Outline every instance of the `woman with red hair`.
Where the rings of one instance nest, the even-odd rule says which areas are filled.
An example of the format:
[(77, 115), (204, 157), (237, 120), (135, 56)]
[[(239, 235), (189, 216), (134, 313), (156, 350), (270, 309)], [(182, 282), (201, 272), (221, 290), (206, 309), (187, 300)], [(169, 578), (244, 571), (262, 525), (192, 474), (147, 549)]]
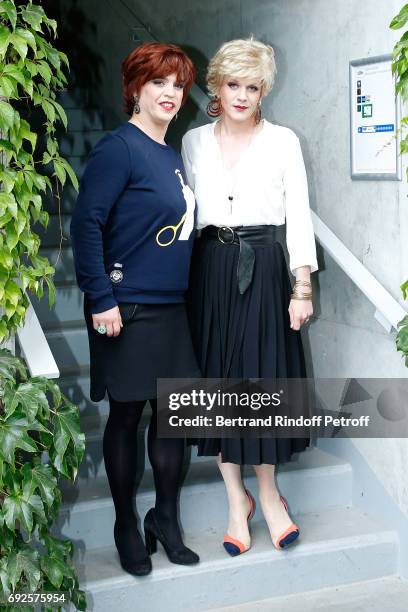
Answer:
[[(114, 537), (122, 567), (131, 574), (144, 575), (151, 571), (150, 553), (155, 552), (158, 538), (164, 547), (170, 561), (180, 564), (193, 564), (199, 561), (198, 555), (184, 545), (177, 517), (177, 505), (184, 451), (184, 439), (157, 438), (156, 379), (160, 377), (195, 377), (201, 374), (195, 359), (185, 311), (184, 294), (187, 288), (195, 214), (194, 195), (187, 185), (182, 156), (165, 142), (166, 129), (185, 101), (194, 80), (195, 72), (192, 62), (178, 46), (168, 44), (146, 43), (132, 51), (122, 65), (125, 110), (131, 118), (98, 142), (88, 160), (71, 224), (72, 243), (78, 284), (84, 294), (84, 311), (89, 340), (90, 354), (91, 400), (100, 402), (108, 391), (110, 409), (103, 440), (103, 454), (116, 514)], [(150, 509), (144, 520), (146, 546), (138, 530), (133, 501), (134, 478), (142, 469), (137, 443), (137, 428), (147, 399), (153, 409), (148, 434), (148, 452), (153, 471), (156, 493), (155, 507)]]

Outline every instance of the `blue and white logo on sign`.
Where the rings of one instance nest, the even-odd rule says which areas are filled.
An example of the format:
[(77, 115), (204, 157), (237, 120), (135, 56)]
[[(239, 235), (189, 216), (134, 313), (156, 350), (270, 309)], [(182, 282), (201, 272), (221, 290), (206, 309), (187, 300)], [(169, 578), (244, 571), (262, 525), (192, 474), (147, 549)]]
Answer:
[(371, 133), (388, 132), (392, 132), (396, 129), (394, 124), (386, 124), (384, 125), (362, 126), (358, 127), (358, 133)]

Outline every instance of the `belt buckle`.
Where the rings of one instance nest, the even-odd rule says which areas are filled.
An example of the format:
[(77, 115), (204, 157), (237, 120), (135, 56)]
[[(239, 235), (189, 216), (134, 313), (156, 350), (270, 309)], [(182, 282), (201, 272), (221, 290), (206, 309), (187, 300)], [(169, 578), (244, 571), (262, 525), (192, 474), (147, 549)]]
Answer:
[[(221, 243), (226, 244), (231, 244), (234, 242), (235, 238), (235, 234), (234, 229), (228, 226), (223, 226), (218, 228), (218, 238)], [(230, 230), (232, 239), (227, 241), (222, 238), (220, 234), (220, 231), (224, 231), (225, 230)]]

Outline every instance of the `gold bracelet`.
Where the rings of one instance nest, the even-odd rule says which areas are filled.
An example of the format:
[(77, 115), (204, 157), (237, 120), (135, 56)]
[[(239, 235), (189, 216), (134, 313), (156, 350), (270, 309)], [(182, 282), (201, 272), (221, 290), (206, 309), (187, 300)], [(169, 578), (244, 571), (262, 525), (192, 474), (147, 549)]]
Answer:
[(291, 294), (291, 299), (300, 300), (310, 300), (312, 299), (312, 295), (310, 294), (311, 295), (304, 294), (301, 296), (298, 294)]
[(305, 286), (310, 287), (312, 286), (310, 281), (295, 280), (294, 286)]

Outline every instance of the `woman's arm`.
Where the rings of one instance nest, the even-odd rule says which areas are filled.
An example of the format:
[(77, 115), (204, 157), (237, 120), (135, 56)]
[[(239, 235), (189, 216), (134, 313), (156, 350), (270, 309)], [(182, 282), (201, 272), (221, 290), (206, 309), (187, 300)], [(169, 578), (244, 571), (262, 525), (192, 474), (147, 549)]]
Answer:
[[(310, 283), (310, 274), (318, 269), (314, 234), (309, 203), (307, 177), (299, 140), (293, 132), (289, 132), (286, 167), (284, 176), (286, 227), (286, 238), (290, 261), (291, 272), (296, 276), (296, 281)], [(313, 313), (312, 299), (300, 299), (292, 298), (289, 305), (290, 324), (292, 329), (299, 330), (301, 325), (311, 317)], [(311, 293), (311, 285), (296, 285), (295, 295)]]
[(89, 300), (95, 328), (102, 323), (106, 326), (108, 335), (118, 335), (120, 315), (112, 289), (112, 284), (104, 266), (103, 232), (110, 212), (120, 194), (126, 187), (130, 174), (130, 166), (129, 153), (126, 143), (119, 137), (107, 134), (94, 148), (90, 156), (81, 182), (80, 189), (71, 222), (71, 235), (77, 281), (80, 288), (86, 295)]

